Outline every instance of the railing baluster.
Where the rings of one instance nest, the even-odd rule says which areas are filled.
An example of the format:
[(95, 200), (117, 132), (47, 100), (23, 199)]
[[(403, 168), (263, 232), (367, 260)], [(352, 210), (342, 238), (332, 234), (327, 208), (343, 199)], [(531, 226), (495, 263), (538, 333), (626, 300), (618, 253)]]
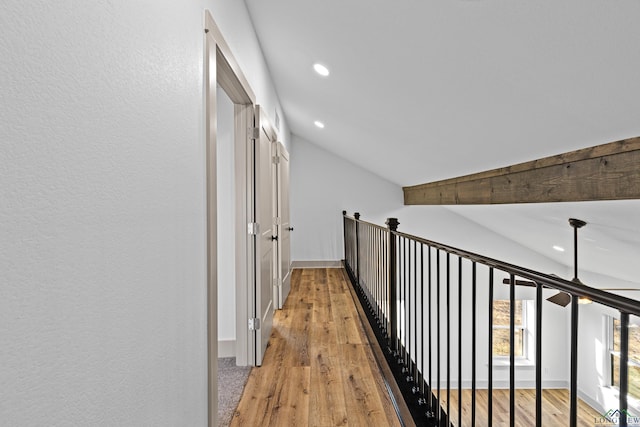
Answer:
[(403, 342), (402, 337), (404, 333), (404, 315), (403, 311), (404, 295), (404, 238), (400, 237), (398, 239), (398, 302), (395, 303), (398, 305), (398, 327), (399, 335), (397, 338), (398, 343), (397, 345), (399, 358), (403, 360), (404, 354)]
[(376, 258), (374, 263), (374, 267), (376, 272), (376, 282), (377, 286), (376, 297), (376, 304), (378, 316), (377, 318), (378, 326), (381, 330), (382, 329), (384, 313), (383, 315), (382, 284), (382, 244), (381, 231), (378, 229), (376, 229), (374, 234), (375, 240), (375, 244), (378, 249), (377, 250)]
[[(370, 227), (367, 230), (367, 238), (368, 252), (369, 254), (366, 266), (369, 296), (369, 300), (373, 303), (375, 292), (375, 285), (373, 269), (374, 262), (373, 258), (374, 250), (372, 237), (373, 231)], [(373, 310), (373, 307), (370, 308)]]
[(357, 285), (360, 286), (360, 265), (359, 242), (359, 221), (360, 215), (357, 211), (355, 214), (354, 212), (355, 224), (355, 276)]
[(371, 233), (372, 231), (370, 227), (367, 227), (367, 236), (366, 234), (367, 249), (366, 270), (367, 289), (369, 297), (368, 298), (370, 302), (373, 298), (374, 286), (372, 268), (373, 261), (372, 258), (373, 250), (371, 238)]
[(425, 374), (424, 355), (424, 300), (424, 244), (420, 244), (420, 285), (421, 295), (420, 314), (421, 322), (420, 320), (421, 330), (421, 337), (420, 341), (421, 345), (421, 367), (420, 371), (421, 373), (419, 383), (420, 391), (423, 396), (425, 395), (424, 378)]
[(543, 296), (542, 290), (543, 286), (537, 282), (536, 287), (536, 358), (535, 362), (536, 368), (536, 427), (542, 427), (542, 318)]
[(515, 277), (512, 273), (510, 276), (510, 321), (509, 326), (510, 348), (510, 363), (509, 386), (510, 412), (510, 426), (515, 427)]
[(462, 400), (463, 402), (462, 393), (462, 329), (462, 299), (462, 258), (458, 256), (458, 426), (462, 426)]
[(417, 291), (418, 286), (417, 269), (418, 259), (417, 246), (415, 242), (413, 242), (412, 261), (413, 261), (412, 288), (412, 300), (413, 304), (411, 317), (413, 326), (412, 328), (413, 334), (412, 341), (411, 364), (411, 377), (414, 382), (417, 376), (418, 350), (417, 333), (418, 327), (417, 300), (418, 296)]
[[(578, 410), (577, 397), (578, 354), (579, 308), (578, 304), (579, 300), (579, 296), (572, 293), (571, 300), (571, 339), (570, 392), (570, 427), (577, 427), (577, 414)], [(573, 224), (571, 218), (569, 221), (572, 225), (574, 229), (574, 278), (578, 278), (578, 248), (577, 243), (578, 229), (583, 225)]]
[(350, 231), (350, 220), (346, 216), (346, 211), (343, 211), (343, 219), (345, 240), (344, 244), (345, 252), (345, 261), (349, 271), (350, 269), (350, 248), (351, 244)]
[(436, 248), (436, 299), (437, 303), (436, 308), (436, 357), (437, 355), (436, 364), (437, 388), (437, 401), (438, 405), (437, 412), (437, 418), (439, 422), (441, 419), (441, 377), (440, 364), (441, 360), (440, 341), (440, 250)]
[(373, 308), (371, 305), (373, 298), (374, 292), (373, 271), (372, 266), (373, 262), (372, 258), (373, 250), (371, 238), (371, 228), (367, 227), (366, 239), (367, 245), (367, 257), (365, 265), (366, 271), (367, 288), (369, 305), (370, 312)]
[(371, 286), (371, 297), (373, 306), (371, 308), (374, 315), (377, 319), (379, 312), (378, 314), (377, 304), (378, 292), (377, 285), (378, 287), (377, 278), (377, 268), (376, 270), (375, 265), (377, 258), (377, 247), (375, 238), (376, 234), (375, 230), (370, 229), (369, 234), (369, 238), (371, 249), (371, 253), (372, 255), (368, 266), (370, 274)]
[(384, 269), (383, 274), (383, 303), (385, 306), (384, 334), (388, 340), (389, 334), (389, 293), (388, 291), (389, 287), (388, 276), (389, 272), (388, 267), (388, 236), (389, 232), (382, 230), (382, 242), (383, 246), (382, 255), (383, 260), (382, 265)]
[(370, 259), (368, 255), (369, 253), (369, 242), (368, 237), (369, 231), (368, 227), (363, 231), (359, 229), (359, 236), (362, 241), (359, 248), (358, 263), (359, 274), (359, 278), (367, 296), (367, 300), (370, 301), (370, 276), (369, 261)]
[(619, 410), (620, 414), (619, 425), (621, 427), (627, 427), (628, 425), (627, 413), (628, 407), (628, 390), (629, 386), (628, 379), (628, 365), (629, 361), (628, 357), (629, 347), (629, 314), (627, 313), (621, 312), (620, 327), (621, 325), (620, 342), (620, 358), (619, 381)]
[(346, 217), (347, 211), (343, 210), (342, 212), (343, 218), (343, 245), (345, 260), (348, 269), (349, 264), (348, 247), (350, 240), (349, 238), (348, 240), (347, 223), (347, 219)]
[(402, 351), (401, 355), (404, 366), (406, 366), (406, 321), (405, 323), (406, 315), (406, 309), (405, 307), (406, 299), (406, 246), (405, 248), (406, 238), (401, 238), (402, 257), (401, 268), (402, 273), (401, 284), (401, 294), (400, 298), (401, 302), (400, 337), (400, 347)]
[(402, 350), (402, 363), (406, 363), (406, 343), (407, 341), (405, 337), (407, 333), (407, 325), (405, 321), (406, 311), (405, 306), (405, 302), (407, 299), (406, 290), (407, 280), (407, 270), (405, 265), (407, 257), (406, 247), (405, 246), (406, 240), (403, 236), (400, 240), (402, 242), (400, 245), (402, 252), (402, 259), (401, 263), (402, 277), (400, 280), (400, 305), (401, 309), (400, 314), (400, 347)]
[(356, 260), (357, 268), (357, 281), (362, 291), (366, 294), (368, 291), (366, 284), (367, 284), (367, 270), (366, 265), (368, 261), (368, 257), (364, 256), (367, 252), (366, 230), (361, 230), (361, 226), (358, 222), (357, 225), (358, 243)]
[[(416, 307), (416, 298), (418, 298), (416, 291), (416, 242), (409, 240), (409, 246), (413, 243), (411, 253), (411, 258), (410, 267), (414, 267), (411, 270), (411, 283), (409, 291), (409, 325), (413, 325), (412, 331), (414, 336), (409, 335), (409, 341), (411, 344), (411, 349), (409, 352), (409, 380), (406, 382), (413, 383), (415, 378), (414, 371), (414, 361), (416, 357), (418, 346), (417, 340), (415, 339), (418, 326), (415, 307)], [(411, 302), (413, 302), (413, 307), (411, 307)]]
[(367, 237), (369, 248), (369, 259), (367, 263), (369, 297), (370, 305), (369, 309), (373, 318), (377, 320), (379, 319), (379, 315), (378, 292), (377, 269), (376, 265), (378, 261), (379, 246), (377, 244), (377, 230), (373, 227), (369, 227)]
[(385, 299), (387, 306), (387, 310), (386, 317), (387, 321), (385, 334), (386, 334), (388, 340), (390, 336), (390, 315), (391, 317), (390, 308), (390, 294), (389, 294), (391, 285), (389, 281), (390, 273), (390, 246), (391, 232), (387, 229), (385, 233), (386, 240), (385, 241), (384, 259), (385, 275)]
[(432, 257), (431, 255), (432, 251), (430, 246), (428, 246), (428, 337), (429, 343), (428, 350), (429, 372), (429, 380), (428, 389), (430, 412), (431, 416), (435, 416), (433, 411), (434, 403), (433, 382), (432, 367), (433, 366), (432, 359), (433, 339), (432, 341)]
[(414, 278), (412, 274), (412, 262), (414, 262), (414, 254), (412, 251), (411, 241), (407, 241), (409, 254), (408, 267), (408, 274), (407, 305), (407, 329), (408, 361), (407, 368), (408, 366), (407, 376), (410, 377), (412, 370), (414, 344), (412, 341), (412, 333), (415, 328), (412, 319), (413, 314), (412, 309), (412, 293), (414, 281)]
[(375, 309), (377, 321), (380, 322), (381, 317), (380, 304), (380, 269), (376, 267), (380, 264), (380, 252), (379, 231), (375, 229), (372, 233), (372, 238), (374, 241), (373, 245), (375, 249), (375, 257), (374, 266), (376, 266), (374, 272), (375, 294), (374, 292), (375, 304)]
[(369, 234), (369, 227), (365, 227), (363, 228), (361, 224), (358, 224), (358, 237), (363, 240), (358, 245), (358, 279), (367, 296), (367, 300), (371, 300), (370, 294), (370, 282), (369, 277), (371, 269), (371, 260), (369, 256), (371, 248), (371, 243), (368, 238)]
[(415, 242), (412, 246), (411, 241), (409, 241), (409, 252), (411, 256), (409, 259), (409, 275), (411, 279), (409, 283), (409, 372), (409, 376), (413, 381), (413, 354), (416, 348), (416, 343), (414, 338), (417, 326), (414, 321), (415, 311), (413, 308), (412, 304), (415, 304), (416, 295), (415, 294), (416, 285), (415, 267), (416, 261)]
[(410, 336), (411, 328), (409, 316), (410, 316), (410, 262), (411, 256), (409, 239), (405, 239), (405, 250), (407, 254), (404, 265), (405, 269), (405, 279), (404, 310), (404, 328), (405, 363), (404, 376), (403, 380), (406, 380), (407, 375), (410, 363)]
[(471, 426), (475, 427), (476, 411), (476, 310), (477, 288), (476, 290), (477, 278), (476, 263), (475, 260), (472, 264), (472, 346), (472, 397), (471, 420)]
[(404, 313), (404, 326), (403, 330), (404, 334), (404, 353), (405, 367), (408, 368), (409, 364), (409, 358), (410, 344), (409, 340), (410, 334), (410, 321), (408, 317), (410, 315), (409, 311), (410, 303), (410, 295), (407, 293), (410, 292), (410, 279), (409, 275), (410, 269), (409, 265), (410, 261), (410, 248), (408, 239), (404, 238), (405, 248), (404, 273), (405, 277), (404, 284), (404, 297), (403, 301)]
[(447, 252), (446, 257), (446, 270), (447, 268), (446, 277), (446, 330), (447, 352), (446, 368), (447, 374), (447, 400), (446, 413), (447, 425), (450, 424), (450, 393), (451, 389), (450, 385), (451, 375), (450, 376), (451, 368), (451, 339), (450, 335), (451, 330), (450, 325), (450, 286), (451, 277), (450, 266), (450, 253)]
[(578, 295), (572, 295), (571, 300), (571, 314), (570, 359), (570, 419), (569, 421), (570, 427), (577, 427), (577, 385), (578, 339)]
[(384, 247), (383, 243), (384, 241), (384, 235), (382, 230), (378, 229), (376, 234), (377, 238), (377, 243), (379, 248), (378, 255), (377, 263), (378, 279), (378, 294), (379, 316), (379, 324), (381, 329), (383, 329), (384, 319), (385, 314), (384, 311), (384, 294), (383, 296), (384, 288), (384, 261), (383, 257)]
[(414, 284), (413, 288), (414, 292), (414, 300), (413, 315), (415, 324), (414, 327), (414, 347), (414, 353), (415, 365), (412, 360), (412, 375), (414, 386), (417, 384), (418, 375), (417, 371), (418, 365), (418, 350), (417, 331), (418, 327), (417, 320), (417, 303), (418, 295), (417, 291), (418, 285), (417, 274), (417, 243), (418, 242), (414, 241), (413, 260), (414, 258)]
[(388, 315), (388, 311), (386, 305), (386, 276), (387, 272), (386, 267), (386, 247), (385, 243), (386, 237), (384, 230), (380, 229), (378, 237), (380, 245), (380, 258), (379, 265), (380, 273), (379, 277), (380, 283), (380, 295), (381, 317), (381, 325), (382, 331), (385, 335), (386, 333), (387, 326), (386, 321)]
[(489, 304), (488, 327), (488, 393), (487, 399), (488, 401), (487, 406), (488, 420), (487, 418), (488, 426), (492, 427), (493, 411), (493, 338), (493, 270), (492, 266), (489, 270)]
[(389, 230), (388, 233), (389, 237), (388, 242), (388, 262), (387, 264), (389, 272), (388, 277), (389, 301), (390, 315), (389, 314), (390, 325), (389, 344), (393, 352), (397, 351), (396, 341), (397, 331), (397, 307), (396, 284), (396, 236), (394, 232), (399, 224), (398, 220), (395, 218), (388, 218), (386, 224)]

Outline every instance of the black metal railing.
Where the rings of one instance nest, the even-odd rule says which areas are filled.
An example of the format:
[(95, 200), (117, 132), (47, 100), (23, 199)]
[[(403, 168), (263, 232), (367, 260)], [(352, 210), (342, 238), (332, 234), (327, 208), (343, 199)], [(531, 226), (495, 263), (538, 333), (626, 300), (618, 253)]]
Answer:
[[(578, 425), (578, 367), (579, 297), (617, 310), (621, 320), (619, 384), (619, 426), (627, 426), (629, 375), (627, 363), (629, 348), (628, 343), (629, 315), (640, 316), (640, 302), (614, 294), (418, 237), (399, 232), (397, 218), (388, 218), (385, 227), (362, 221), (358, 212), (352, 217), (343, 212), (344, 230), (345, 268), (366, 311), (392, 372), (417, 425), (442, 426), (491, 426), (497, 415), (493, 413), (494, 366), (494, 282), (507, 283), (509, 307), (508, 369), (509, 425), (516, 426), (516, 286), (525, 283), (535, 288), (535, 336), (533, 340), (532, 364), (535, 368), (535, 426), (542, 426), (543, 392), (542, 358), (543, 352), (543, 290), (551, 289), (570, 294), (569, 409), (566, 425), (573, 427)], [(478, 399), (478, 375), (481, 369), (486, 369), (486, 402)], [(488, 304), (488, 316), (481, 318), (478, 313), (481, 304)], [(486, 405), (486, 419), (480, 419), (479, 404)], [(479, 362), (480, 349), (486, 352), (486, 361)], [(481, 339), (478, 332), (481, 326), (485, 333)], [(455, 405), (451, 398), (457, 394)]]

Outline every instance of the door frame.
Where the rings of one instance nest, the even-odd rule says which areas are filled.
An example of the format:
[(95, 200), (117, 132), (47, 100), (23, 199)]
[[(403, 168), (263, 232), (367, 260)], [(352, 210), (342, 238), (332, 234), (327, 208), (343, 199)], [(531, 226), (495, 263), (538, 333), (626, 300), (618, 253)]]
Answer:
[[(253, 240), (247, 231), (247, 224), (252, 222), (253, 202), (252, 176), (249, 169), (252, 153), (248, 148), (249, 142), (249, 123), (253, 123), (253, 113), (256, 97), (214, 20), (210, 11), (204, 10), (204, 111), (206, 172), (207, 274), (206, 296), (207, 326), (208, 426), (217, 427), (217, 361), (218, 357), (217, 286), (217, 192), (216, 148), (217, 128), (216, 114), (217, 98), (217, 84), (223, 89), (234, 104), (234, 147), (236, 188), (235, 192), (236, 278), (236, 326), (244, 325), (249, 316), (249, 280), (254, 272), (253, 259)], [(236, 356), (238, 365), (251, 365), (248, 328), (236, 327)]]

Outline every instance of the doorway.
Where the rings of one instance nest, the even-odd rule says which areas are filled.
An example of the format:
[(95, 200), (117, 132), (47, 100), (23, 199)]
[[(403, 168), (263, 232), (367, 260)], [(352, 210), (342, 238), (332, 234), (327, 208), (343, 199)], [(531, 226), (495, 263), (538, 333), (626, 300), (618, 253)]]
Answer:
[(218, 207), (217, 226), (218, 234), (217, 238), (218, 248), (218, 302), (217, 306), (218, 320), (218, 358), (236, 358), (236, 277), (235, 258), (236, 254), (235, 223), (235, 196), (236, 192), (235, 179), (234, 145), (235, 141), (234, 128), (234, 103), (218, 83), (216, 100), (217, 128), (217, 195)]

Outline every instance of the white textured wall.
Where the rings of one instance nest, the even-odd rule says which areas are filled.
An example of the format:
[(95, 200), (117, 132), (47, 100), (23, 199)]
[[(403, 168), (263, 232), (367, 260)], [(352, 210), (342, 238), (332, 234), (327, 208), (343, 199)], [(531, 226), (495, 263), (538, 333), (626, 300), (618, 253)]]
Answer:
[(402, 188), (326, 151), (314, 144), (294, 136), (292, 145), (291, 162), (291, 222), (294, 229), (292, 233), (292, 261), (339, 260), (343, 258), (342, 210), (347, 210), (351, 216), (357, 210), (370, 219), (383, 219), (386, 213), (402, 205)]
[(202, 108), (201, 35), (189, 32), (202, 26), (199, 10), (174, 2), (31, 2), (5, 1), (0, 19), (1, 94), (0, 211), (0, 333), (2, 344), (0, 370), (0, 424), (15, 426), (70, 425), (202, 425), (206, 417), (205, 237)]
[(0, 17), (0, 273), (0, 425), (19, 426), (105, 425), (144, 426), (206, 425), (206, 335), (205, 184), (203, 94), (203, 11), (210, 8), (243, 67), (255, 67), (246, 73), (261, 103), (273, 112), (279, 107), (242, 1), (109, 1), (89, 2), (66, 0), (57, 2), (5, 0)]

